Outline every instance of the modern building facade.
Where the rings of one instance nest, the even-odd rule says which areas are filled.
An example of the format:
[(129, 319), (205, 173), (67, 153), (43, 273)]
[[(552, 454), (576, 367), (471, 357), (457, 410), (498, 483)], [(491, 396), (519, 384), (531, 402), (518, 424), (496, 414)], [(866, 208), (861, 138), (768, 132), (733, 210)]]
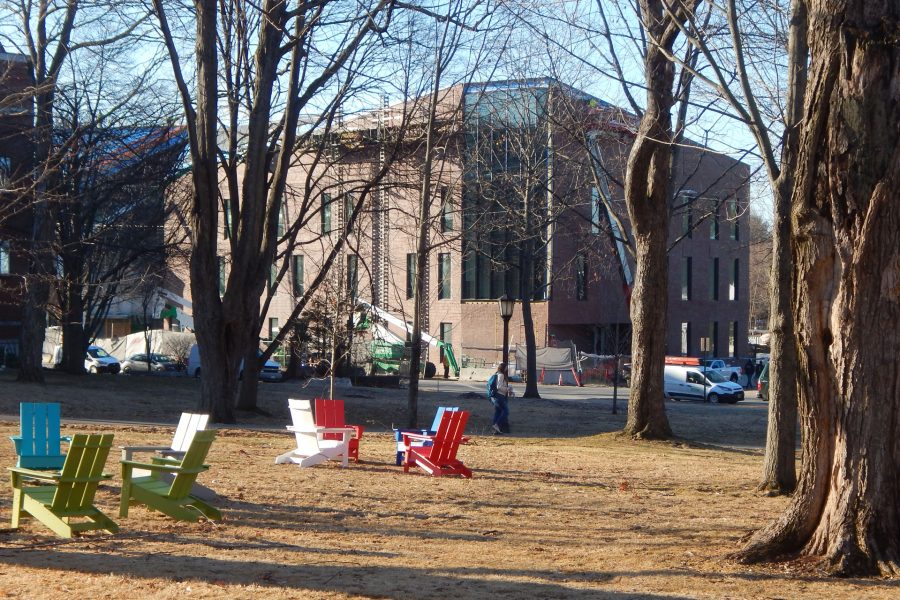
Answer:
[[(429, 244), (422, 331), (453, 346), (455, 355), (471, 362), (492, 364), (500, 360), (503, 329), (496, 301), (498, 297), (528, 298), (538, 347), (573, 341), (579, 350), (601, 354), (630, 353), (629, 297), (634, 263), (628, 250), (630, 230), (621, 185), (636, 123), (632, 116), (584, 93), (549, 79), (461, 85), (444, 91), (440, 103), (427, 228)], [(338, 319), (339, 308), (363, 300), (407, 323), (413, 320), (415, 269), (423, 183), (423, 136), (412, 136), (377, 186), (368, 185), (386, 163), (384, 146), (407, 103), (378, 111), (342, 126), (329, 161), (303, 162), (291, 172), (283, 217), (284, 253), (274, 271), (261, 337), (271, 337), (281, 328), (345, 230), (358, 199), (362, 207), (320, 295)], [(747, 351), (747, 166), (689, 141), (677, 149), (672, 188), (669, 267), (668, 354), (744, 355)], [(229, 218), (220, 214), (221, 273), (224, 281), (229, 269)], [(510, 324), (510, 348), (525, 344), (525, 325), (520, 301)], [(177, 295), (191, 301), (185, 270), (175, 279)], [(431, 349), (428, 360), (440, 361), (438, 349)], [(399, 338), (406, 332), (389, 326)]]

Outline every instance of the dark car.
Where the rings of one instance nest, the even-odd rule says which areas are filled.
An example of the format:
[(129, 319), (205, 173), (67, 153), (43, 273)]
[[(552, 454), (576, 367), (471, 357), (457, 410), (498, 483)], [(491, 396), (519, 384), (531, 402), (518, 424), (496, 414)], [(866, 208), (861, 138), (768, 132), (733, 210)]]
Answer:
[(764, 366), (762, 371), (758, 377), (757, 387), (758, 393), (757, 397), (765, 401), (769, 401), (769, 363), (767, 362)]

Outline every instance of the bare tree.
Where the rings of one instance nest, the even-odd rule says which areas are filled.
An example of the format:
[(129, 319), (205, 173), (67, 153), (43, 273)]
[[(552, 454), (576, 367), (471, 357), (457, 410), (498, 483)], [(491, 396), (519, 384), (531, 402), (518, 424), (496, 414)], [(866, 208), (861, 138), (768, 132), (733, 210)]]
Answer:
[[(282, 211), (287, 177), (297, 147), (315, 138), (317, 126), (332, 123), (344, 79), (361, 69), (356, 60), (372, 34), (385, 29), (394, 10), (392, 1), (314, 3), (292, 7), (284, 0), (265, 0), (260, 6), (235, 0), (220, 3), (212, 0), (195, 0), (192, 10), (173, 17), (172, 7), (155, 0), (154, 7), (181, 97), (190, 144), (192, 166), (193, 200), (190, 213), (191, 247), (190, 279), (194, 300), (196, 335), (204, 363), (200, 405), (215, 422), (233, 422), (239, 363), (256, 344), (259, 328), (260, 301), (276, 254), (278, 223)], [(224, 197), (232, 200), (230, 270), (221, 294), (219, 288), (218, 213)], [(181, 32), (195, 39), (195, 90), (191, 90), (179, 52)], [(173, 30), (172, 22), (194, 22), (195, 34)], [(301, 114), (314, 114), (308, 127), (298, 135)]]
[(800, 364), (798, 383), (803, 439), (801, 467), (796, 491), (781, 516), (753, 536), (738, 557), (746, 561), (772, 560), (789, 553), (821, 558), (830, 572), (843, 575), (881, 574), (892, 578), (900, 574), (900, 446), (900, 367), (895, 359), (900, 349), (900, 261), (897, 254), (900, 206), (895, 197), (900, 181), (900, 77), (896, 39), (900, 16), (896, 3), (849, 0), (835, 4), (814, 0), (809, 3), (809, 84), (802, 111), (792, 202), (792, 248), (796, 290), (793, 307)]

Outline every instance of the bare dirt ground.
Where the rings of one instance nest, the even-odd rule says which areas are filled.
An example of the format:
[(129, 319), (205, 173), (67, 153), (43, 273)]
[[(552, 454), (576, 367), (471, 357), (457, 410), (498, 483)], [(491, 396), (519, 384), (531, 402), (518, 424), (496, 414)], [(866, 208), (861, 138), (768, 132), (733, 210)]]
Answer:
[[(486, 436), (491, 410), (478, 385), (427, 382), (420, 408), (420, 421), (429, 423), (438, 404), (471, 409), (471, 442), (459, 455), (475, 471), (472, 480), (405, 474), (393, 464), (394, 448), (390, 425), (405, 423), (405, 390), (345, 390), (349, 421), (366, 425), (359, 463), (342, 470), (337, 462), (308, 469), (273, 464), (275, 456), (290, 449), (294, 440), (284, 431), (287, 397), (309, 398), (321, 392), (321, 384), (261, 384), (260, 407), (272, 416), (239, 414), (240, 426), (221, 428), (208, 460), (212, 466), (199, 480), (219, 493), (224, 522), (180, 523), (138, 505), (126, 519), (118, 519), (118, 452), (112, 453), (106, 468), (116, 476), (99, 490), (96, 503), (122, 526), (118, 535), (94, 534), (63, 541), (32, 519), (16, 531), (0, 530), (0, 598), (59, 598), (69, 595), (97, 598), (510, 598), (898, 598), (899, 581), (832, 579), (803, 561), (746, 567), (725, 558), (745, 535), (779, 513), (786, 500), (759, 496), (753, 491), (760, 465), (766, 405), (717, 406), (670, 404), (670, 418), (681, 439), (668, 443), (635, 443), (609, 434), (623, 425), (624, 415), (611, 415), (607, 389), (584, 389), (573, 398), (554, 386), (542, 387), (543, 400), (513, 400), (513, 436)], [(45, 387), (21, 386), (7, 373), (0, 378), (0, 435), (13, 434), (19, 401), (61, 401), (65, 433), (111, 431), (119, 444), (166, 444), (181, 411), (195, 408), (198, 382), (179, 378), (104, 376), (73, 378), (51, 373)], [(0, 494), (0, 528), (8, 527), (11, 493)], [(0, 464), (14, 465), (12, 444), (0, 443)]]

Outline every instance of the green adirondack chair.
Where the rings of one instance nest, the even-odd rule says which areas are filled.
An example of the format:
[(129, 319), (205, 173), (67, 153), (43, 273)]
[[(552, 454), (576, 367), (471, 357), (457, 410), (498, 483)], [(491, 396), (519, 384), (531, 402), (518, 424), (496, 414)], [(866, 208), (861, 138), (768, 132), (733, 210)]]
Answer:
[[(64, 464), (59, 472), (40, 471), (18, 467), (10, 467), (13, 495), (11, 527), (17, 529), (23, 512), (34, 517), (60, 536), (70, 538), (77, 532), (92, 530), (105, 530), (111, 533), (118, 532), (118, 525), (93, 505), (96, 490), (100, 482), (112, 477), (102, 472), (112, 445), (113, 434), (76, 434), (72, 439)], [(33, 485), (40, 482), (50, 482), (50, 485)], [(87, 520), (75, 522), (79, 517)]]
[[(134, 501), (158, 510), (176, 519), (196, 522), (202, 514), (211, 520), (222, 520), (220, 511), (204, 501), (191, 494), (192, 487), (198, 475), (209, 469), (208, 465), (203, 464), (215, 436), (215, 430), (206, 430), (196, 432), (190, 445), (181, 460), (155, 456), (150, 463), (122, 460), (122, 484), (120, 510), (120, 517), (125, 518), (128, 514), (129, 502)], [(134, 470), (151, 471), (150, 475), (135, 476)], [(171, 474), (173, 478), (158, 479), (155, 474)]]

